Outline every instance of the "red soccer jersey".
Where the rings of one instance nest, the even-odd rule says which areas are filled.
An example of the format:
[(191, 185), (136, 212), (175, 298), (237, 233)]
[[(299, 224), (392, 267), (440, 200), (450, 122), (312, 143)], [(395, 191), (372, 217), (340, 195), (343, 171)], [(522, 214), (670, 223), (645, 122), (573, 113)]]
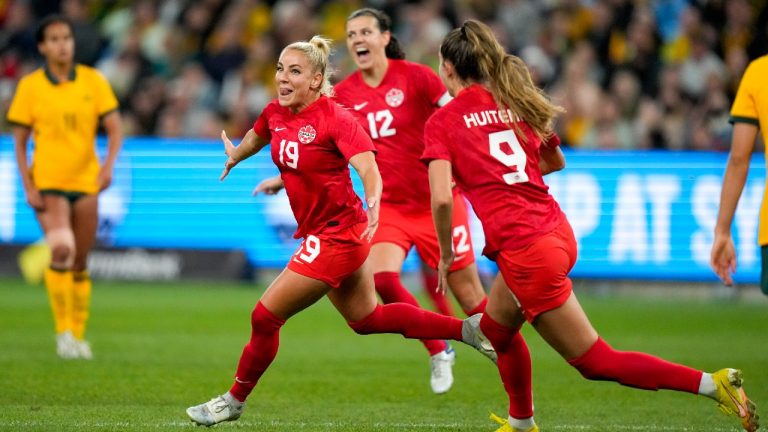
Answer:
[(424, 126), (427, 120), (437, 108), (438, 101), (447, 94), (444, 86), (435, 72), (426, 66), (403, 60), (390, 60), (388, 69), (380, 85), (374, 88), (365, 83), (360, 71), (356, 71), (335, 86), (336, 100), (350, 111), (372, 138), (377, 150), (377, 162), (383, 181), (382, 203), (395, 206), (403, 213), (429, 212), (430, 205), (427, 169), (420, 159), (424, 149)]
[(483, 226), (486, 242), (483, 254), (493, 259), (500, 250), (513, 250), (521, 248), (555, 229), (565, 218), (558, 204), (549, 193), (538, 165), (541, 142), (525, 122), (516, 123), (526, 139), (518, 139), (518, 135), (503, 120), (510, 117), (509, 110), (501, 113), (491, 93), (481, 85), (473, 85), (459, 93), (455, 99), (434, 114), (427, 123), (425, 129), (425, 141), (426, 147), (423, 157), (425, 161), (439, 159), (451, 162), (454, 178), (471, 203)]
[(257, 135), (270, 141), (272, 159), (280, 171), (291, 207), (298, 224), (294, 237), (301, 238), (307, 235), (337, 231), (367, 220), (361, 201), (354, 191), (347, 161), (356, 154), (375, 150), (372, 142), (352, 116), (329, 98), (321, 96), (318, 100), (298, 113), (293, 113), (287, 108), (280, 106), (276, 99), (270, 103), (255, 122), (253, 128)]

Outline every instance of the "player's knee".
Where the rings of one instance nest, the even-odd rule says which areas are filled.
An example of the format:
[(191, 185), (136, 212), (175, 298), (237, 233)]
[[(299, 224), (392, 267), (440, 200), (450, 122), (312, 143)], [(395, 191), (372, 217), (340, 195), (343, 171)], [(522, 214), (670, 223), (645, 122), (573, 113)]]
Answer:
[(51, 250), (51, 255), (52, 263), (69, 268), (74, 264), (75, 252), (75, 242), (74, 235), (71, 230), (64, 228), (56, 228), (46, 233), (45, 238)]
[(612, 355), (615, 351), (604, 341), (599, 338), (586, 353), (574, 359), (568, 360), (569, 364), (579, 371), (584, 378), (591, 380), (614, 380), (614, 374), (611, 369), (619, 365), (612, 361)]
[(382, 312), (382, 305), (377, 305), (376, 307), (369, 315), (362, 319), (357, 321), (349, 321), (348, 324), (357, 334), (364, 335), (375, 333), (379, 327), (379, 323)]
[(252, 312), (251, 317), (252, 331), (259, 333), (270, 333), (278, 331), (286, 321), (272, 314), (260, 301)]

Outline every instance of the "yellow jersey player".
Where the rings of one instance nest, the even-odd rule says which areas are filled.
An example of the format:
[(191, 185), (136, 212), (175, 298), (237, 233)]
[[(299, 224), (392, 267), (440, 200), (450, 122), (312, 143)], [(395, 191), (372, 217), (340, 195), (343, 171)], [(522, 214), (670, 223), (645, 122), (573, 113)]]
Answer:
[[(12, 124), (18, 168), (28, 204), (33, 208), (51, 251), (51, 263), (44, 276), (54, 318), (57, 335), (57, 354), (63, 358), (92, 358), (91, 348), (84, 336), (91, 295), (91, 282), (86, 269), (87, 254), (93, 245), (98, 221), (98, 193), (110, 185), (115, 161), (122, 143), (121, 122), (116, 98), (106, 79), (95, 69), (74, 63), (75, 47), (72, 24), (65, 18), (55, 15), (42, 19), (36, 34), (38, 48), (46, 65), (21, 78), (7, 115), (8, 121)], [(103, 166), (98, 160), (95, 145), (96, 134), (100, 121), (108, 137), (108, 150)], [(27, 147), (31, 134), (34, 142), (34, 151), (29, 165)]]
[[(720, 204), (711, 254), (711, 266), (717, 275), (729, 286), (733, 284), (732, 274), (736, 269), (736, 254), (731, 232), (732, 222), (738, 201), (745, 185), (751, 157), (755, 145), (758, 129), (762, 129), (764, 143), (768, 141), (768, 87), (764, 78), (768, 75), (768, 56), (763, 56), (750, 63), (741, 80), (731, 111), (730, 122), (734, 124), (731, 150), (725, 172), (720, 199)], [(768, 202), (764, 193), (759, 219), (758, 243), (761, 247), (761, 291), (768, 296)]]

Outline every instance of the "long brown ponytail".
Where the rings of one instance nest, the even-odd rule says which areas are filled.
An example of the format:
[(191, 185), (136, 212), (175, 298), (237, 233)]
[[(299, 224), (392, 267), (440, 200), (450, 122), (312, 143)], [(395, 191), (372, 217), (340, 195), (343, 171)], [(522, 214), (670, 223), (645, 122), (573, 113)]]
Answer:
[(555, 116), (559, 113), (564, 112), (563, 108), (552, 103), (540, 88), (535, 86), (525, 63), (516, 56), (506, 53), (488, 26), (476, 20), (467, 20), (461, 27), (453, 30), (446, 36), (441, 46), (440, 51), (443, 59), (451, 62), (462, 81), (472, 81), (486, 84), (500, 108), (506, 108), (530, 125), (539, 138), (546, 139), (551, 135)]

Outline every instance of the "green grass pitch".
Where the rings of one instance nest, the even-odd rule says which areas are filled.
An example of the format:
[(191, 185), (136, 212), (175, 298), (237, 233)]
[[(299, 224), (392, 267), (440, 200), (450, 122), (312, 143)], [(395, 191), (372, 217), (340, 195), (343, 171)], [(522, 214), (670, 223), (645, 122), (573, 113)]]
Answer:
[[(95, 357), (94, 361), (63, 361), (55, 356), (52, 326), (44, 290), (13, 279), (0, 279), (0, 431), (169, 431), (194, 429), (184, 413), (185, 407), (202, 402), (229, 388), (239, 354), (249, 335), (249, 314), (261, 291), (248, 285), (189, 283), (95, 283), (89, 334)], [(218, 430), (297, 431), (494, 431), (488, 411), (506, 416), (506, 398), (494, 366), (467, 346), (458, 345), (454, 387), (447, 395), (435, 396), (429, 390), (427, 354), (420, 344), (394, 335), (356, 336), (349, 328), (325, 299), (289, 321), (282, 331), (279, 355), (250, 398), (242, 419), (217, 426)], [(768, 407), (768, 301), (751, 302), (582, 296), (581, 301), (601, 335), (618, 349), (644, 351), (709, 371), (728, 366), (744, 369), (746, 390), (759, 409)], [(653, 392), (634, 390), (611, 383), (585, 381), (526, 325), (525, 332), (533, 358), (536, 419), (543, 431), (740, 431), (735, 421), (720, 414), (710, 399), (667, 391)]]

